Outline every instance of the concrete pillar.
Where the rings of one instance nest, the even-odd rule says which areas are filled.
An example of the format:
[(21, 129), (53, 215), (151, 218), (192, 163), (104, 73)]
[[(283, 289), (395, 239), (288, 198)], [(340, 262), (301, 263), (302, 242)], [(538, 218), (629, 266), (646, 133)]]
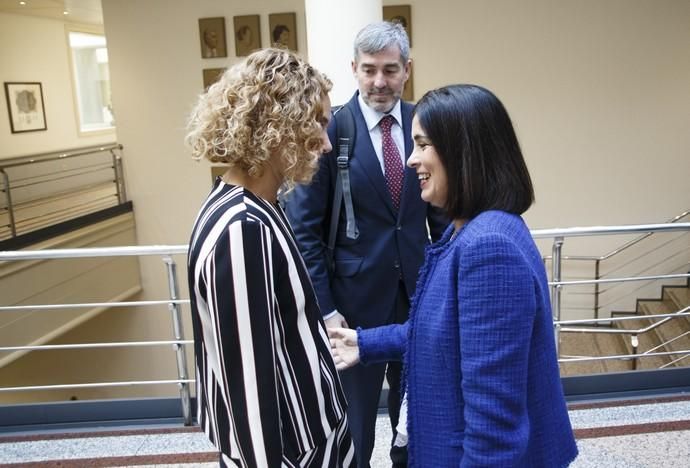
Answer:
[(356, 89), (356, 82), (353, 77), (351, 69), (351, 63), (354, 55), (353, 44), (355, 36), (359, 30), (369, 23), (382, 20), (382, 0), (305, 0), (305, 6), (307, 37), (309, 56), (308, 61), (331, 79), (334, 85), (330, 95), (332, 104), (342, 104), (349, 100)]

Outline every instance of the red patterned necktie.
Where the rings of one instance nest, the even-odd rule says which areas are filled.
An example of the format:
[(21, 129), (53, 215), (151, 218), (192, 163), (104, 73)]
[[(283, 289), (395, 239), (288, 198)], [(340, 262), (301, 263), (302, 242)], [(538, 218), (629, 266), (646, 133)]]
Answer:
[(380, 120), (379, 125), (381, 129), (382, 137), (382, 147), (385, 175), (387, 186), (392, 198), (393, 204), (397, 211), (400, 204), (400, 200), (403, 184), (404, 173), (401, 156), (391, 134), (391, 128), (395, 120), (392, 115), (386, 115)]

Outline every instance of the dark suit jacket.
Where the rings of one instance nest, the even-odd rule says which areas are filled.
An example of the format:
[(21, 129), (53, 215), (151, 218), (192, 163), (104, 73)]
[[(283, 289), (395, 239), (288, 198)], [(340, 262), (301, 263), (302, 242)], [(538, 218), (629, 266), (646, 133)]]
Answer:
[[(286, 210), (316, 291), (321, 311), (325, 315), (336, 309), (345, 317), (351, 327), (371, 327), (393, 322), (395, 300), (400, 278), (404, 284), (408, 295), (413, 296), (419, 268), (423, 262), (425, 246), (429, 244), (427, 218), (433, 239), (439, 239), (447, 223), (442, 215), (421, 199), (419, 183), (415, 171), (406, 166), (399, 212), (395, 210), (363, 116), (355, 93), (354, 97), (346, 104), (352, 112), (356, 126), (356, 140), (350, 164), (350, 178), (353, 204), (359, 235), (355, 240), (346, 238), (345, 213), (342, 207), (334, 254), (336, 271), (330, 276), (325, 253), (330, 225), (332, 199), (337, 175), (335, 133), (335, 118), (327, 131), (335, 149), (321, 158), (319, 168), (311, 184), (297, 187), (287, 198)], [(405, 139), (405, 160), (411, 154), (413, 146), (410, 134), (413, 105), (401, 101), (401, 109)]]

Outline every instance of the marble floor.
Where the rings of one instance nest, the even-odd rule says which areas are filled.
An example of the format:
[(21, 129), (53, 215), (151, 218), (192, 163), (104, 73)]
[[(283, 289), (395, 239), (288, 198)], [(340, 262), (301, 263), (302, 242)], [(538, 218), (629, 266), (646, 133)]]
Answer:
[[(143, 428), (139, 427), (67, 432), (17, 433), (0, 435), (0, 467), (124, 467), (128, 466), (147, 467), (217, 467), (217, 456), (203, 434), (196, 428), (161, 426)], [(649, 468), (653, 467), (690, 468), (690, 395), (654, 399), (580, 404), (570, 405), (570, 416), (581, 453), (571, 467), (576, 468), (602, 467)], [(390, 426), (385, 416), (380, 414), (377, 425), (377, 443), (371, 464), (373, 468), (386, 467)]]

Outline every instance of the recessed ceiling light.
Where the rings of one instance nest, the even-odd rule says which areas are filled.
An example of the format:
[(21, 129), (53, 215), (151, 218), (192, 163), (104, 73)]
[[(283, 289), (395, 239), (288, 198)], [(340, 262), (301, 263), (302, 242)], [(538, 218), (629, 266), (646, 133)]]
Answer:
[(67, 11), (63, 11), (63, 15), (69, 15), (69, 12)]
[(26, 2), (24, 1), (20, 1), (19, 4), (23, 6), (24, 5), (26, 5)]

